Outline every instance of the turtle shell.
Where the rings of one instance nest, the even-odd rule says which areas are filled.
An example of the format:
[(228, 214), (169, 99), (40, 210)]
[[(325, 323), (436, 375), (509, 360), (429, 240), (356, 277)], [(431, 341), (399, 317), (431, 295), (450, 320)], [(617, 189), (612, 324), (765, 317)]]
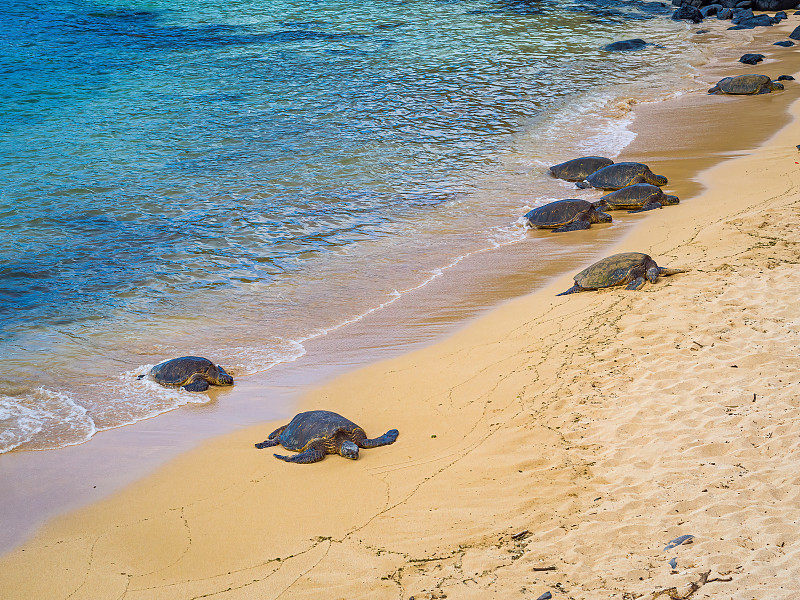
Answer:
[(535, 208), (525, 215), (531, 226), (541, 228), (556, 228), (567, 224), (571, 222), (581, 213), (589, 209), (593, 206), (591, 202), (578, 199), (565, 199), (549, 203), (543, 206)]
[(339, 433), (350, 434), (359, 428), (355, 423), (334, 412), (319, 410), (298, 413), (280, 434), (279, 439), (282, 446), (288, 450), (302, 452), (313, 442), (321, 440), (329, 441), (334, 439)]
[(659, 186), (667, 184), (667, 178), (653, 173), (648, 166), (642, 163), (630, 162), (623, 162), (607, 166), (590, 175), (586, 180), (592, 187), (608, 190), (615, 190), (635, 184), (644, 182)]
[(187, 356), (168, 360), (157, 365), (152, 368), (149, 373), (150, 377), (158, 383), (165, 385), (179, 386), (183, 384), (192, 376), (198, 373), (210, 376), (212, 380), (217, 380), (217, 367), (209, 360), (201, 357)]
[(717, 88), (722, 92), (726, 94), (741, 95), (757, 94), (771, 90), (772, 84), (771, 80), (767, 75), (751, 74), (722, 78), (713, 89)]
[(613, 160), (603, 157), (591, 156), (574, 159), (549, 167), (550, 174), (556, 178), (568, 181), (583, 181), (591, 174), (604, 167), (613, 164)]
[(651, 259), (647, 254), (635, 252), (629, 252), (612, 255), (603, 259), (586, 268), (575, 276), (575, 283), (584, 289), (595, 289), (615, 286), (625, 283), (632, 269), (643, 266)]
[(677, 197), (665, 194), (658, 186), (646, 183), (639, 183), (619, 189), (603, 196), (600, 200), (614, 208), (639, 208), (651, 202), (659, 202), (665, 205), (672, 204), (677, 204), (679, 201)]

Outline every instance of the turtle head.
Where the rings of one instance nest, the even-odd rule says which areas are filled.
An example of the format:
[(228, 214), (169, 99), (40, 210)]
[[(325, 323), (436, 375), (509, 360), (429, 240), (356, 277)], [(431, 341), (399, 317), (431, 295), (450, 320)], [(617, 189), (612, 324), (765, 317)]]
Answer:
[(680, 201), (678, 197), (673, 195), (664, 194), (664, 197), (658, 200), (662, 205), (674, 205), (679, 204)]
[(232, 376), (227, 373), (220, 365), (216, 365), (209, 369), (209, 376), (215, 380), (216, 385), (233, 385), (234, 381)]
[(668, 179), (664, 176), (652, 174), (652, 178), (649, 183), (660, 187), (665, 185), (668, 183)]
[(597, 223), (608, 223), (612, 222), (612, 217), (608, 214), (596, 208), (592, 211)]
[(660, 272), (658, 266), (654, 264), (647, 269), (646, 274), (646, 278), (652, 283), (656, 283), (658, 277)]
[(339, 454), (344, 457), (350, 459), (354, 460), (358, 459), (359, 455), (359, 448), (353, 441), (346, 440), (341, 443), (339, 450)]

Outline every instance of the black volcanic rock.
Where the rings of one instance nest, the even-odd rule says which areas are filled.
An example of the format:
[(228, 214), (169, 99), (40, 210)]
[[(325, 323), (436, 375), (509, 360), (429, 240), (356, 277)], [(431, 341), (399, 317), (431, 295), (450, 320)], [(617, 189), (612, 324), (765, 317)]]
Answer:
[(766, 57), (761, 54), (752, 53), (748, 53), (739, 58), (739, 62), (746, 64), (755, 65), (762, 61)]
[(800, 26), (799, 26), (793, 30), (791, 34), (790, 33), (788, 37), (793, 40), (800, 40)]
[(700, 23), (703, 19), (702, 14), (698, 8), (691, 6), (683, 5), (674, 12), (672, 16), (672, 20), (687, 20), (696, 23)]
[(794, 42), (787, 40), (783, 41), (779, 41), (774, 43), (773, 45), (775, 45), (785, 47), (789, 47), (794, 46)]
[(753, 0), (752, 3), (754, 9), (764, 11), (778, 11), (797, 8), (798, 4), (798, 0)]
[(778, 81), (791, 81), (796, 79), (792, 75), (788, 75), (781, 75), (775, 80)]

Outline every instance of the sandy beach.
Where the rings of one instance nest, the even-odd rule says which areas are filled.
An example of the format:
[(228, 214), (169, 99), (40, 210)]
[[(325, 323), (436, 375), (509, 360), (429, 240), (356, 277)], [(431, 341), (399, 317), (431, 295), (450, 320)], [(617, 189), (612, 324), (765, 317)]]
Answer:
[[(619, 289), (555, 297), (573, 284), (571, 274), (559, 276), (541, 291), (506, 303), (433, 346), (344, 375), (306, 394), (298, 410), (331, 409), (357, 422), (373, 437), (395, 427), (401, 432), (395, 445), (363, 451), (357, 463), (332, 455), (316, 465), (288, 465), (253, 447), (280, 423), (266, 423), (211, 440), (106, 500), (48, 521), (35, 536), (0, 559), (0, 597), (11, 599), (63, 599), (326, 598), (537, 598), (549, 591), (554, 599), (788, 599), (800, 596), (799, 524), (797, 520), (800, 392), (800, 311), (797, 307), (800, 211), (800, 83), (788, 81), (784, 93), (739, 98), (707, 96), (704, 88), (671, 101), (635, 107), (637, 137), (621, 158), (643, 161), (670, 177), (669, 191), (681, 196), (682, 204), (636, 216), (615, 211), (614, 218), (638, 223), (611, 252), (646, 251), (662, 266), (690, 269), (634, 292)], [(724, 75), (750, 72), (800, 75), (800, 60), (792, 50), (770, 46), (798, 24), (796, 19), (761, 33), (745, 48), (770, 55), (762, 65), (748, 68), (735, 62), (738, 56), (721, 56), (700, 75), (710, 85)], [(571, 233), (579, 244), (592, 239), (589, 231)], [(690, 541), (666, 550), (671, 540), (689, 535)]]

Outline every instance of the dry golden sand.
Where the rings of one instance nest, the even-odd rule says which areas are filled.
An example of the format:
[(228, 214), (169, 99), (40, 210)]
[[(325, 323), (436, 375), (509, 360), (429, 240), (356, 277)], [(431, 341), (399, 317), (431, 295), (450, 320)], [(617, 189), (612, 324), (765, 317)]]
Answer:
[[(705, 172), (706, 191), (679, 206), (632, 217), (644, 221), (617, 249), (647, 251), (662, 265), (693, 269), (633, 292), (619, 290), (554, 297), (572, 283), (567, 276), (540, 292), (508, 303), (438, 345), (342, 377), (309, 395), (303, 406), (341, 411), (375, 436), (394, 426), (402, 432), (395, 445), (363, 452), (356, 464), (334, 456), (312, 466), (287, 465), (253, 448), (276, 424), (266, 424), (209, 442), (109, 500), (50, 521), (32, 540), (0, 560), (0, 596), (4, 599), (123, 599), (127, 600), (319, 598), (535, 598), (549, 590), (555, 599), (710, 598), (776, 600), (800, 597), (800, 474), (800, 311), (798, 307), (800, 243), (800, 123), (796, 120), (760, 148)], [(762, 97), (740, 99), (740, 114), (764, 108)], [(669, 540), (687, 533), (694, 542), (663, 551)]]

